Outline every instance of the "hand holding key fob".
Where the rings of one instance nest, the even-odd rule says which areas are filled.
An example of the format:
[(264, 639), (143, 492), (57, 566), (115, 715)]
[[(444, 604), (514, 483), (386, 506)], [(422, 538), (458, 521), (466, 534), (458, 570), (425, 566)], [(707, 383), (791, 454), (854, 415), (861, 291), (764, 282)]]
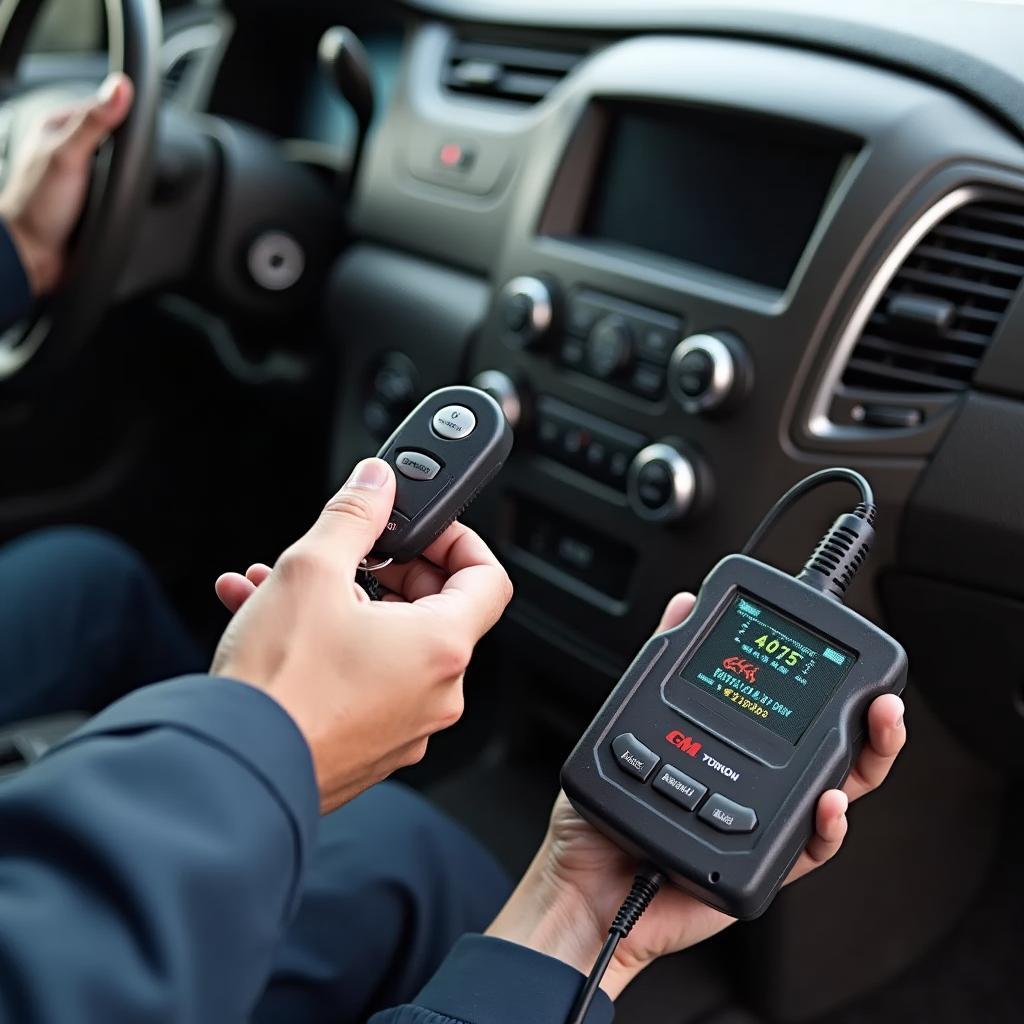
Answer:
[(370, 557), (405, 563), (418, 557), (469, 505), (498, 472), (512, 450), (513, 433), (496, 401), (481, 390), (460, 385), (437, 390), (422, 401), (383, 446), (377, 455), (395, 469), (397, 484), (394, 510)]

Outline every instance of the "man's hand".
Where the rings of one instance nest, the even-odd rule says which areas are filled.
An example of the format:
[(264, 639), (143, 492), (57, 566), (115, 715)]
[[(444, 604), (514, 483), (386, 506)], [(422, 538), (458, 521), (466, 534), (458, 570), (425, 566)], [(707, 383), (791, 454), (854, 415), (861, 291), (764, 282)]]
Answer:
[[(546, 839), (524, 878), (487, 933), (553, 955), (588, 975), (607, 934), (608, 928), (633, 881), (638, 864), (581, 819), (562, 794), (555, 805)], [(903, 701), (892, 694), (876, 698), (869, 711), (869, 740), (842, 791), (834, 790), (822, 794), (817, 807), (816, 832), (787, 880), (788, 884), (829, 860), (840, 848), (847, 830), (847, 804), (882, 784), (906, 739)], [(731, 925), (734, 920), (670, 885), (666, 885), (626, 940), (621, 941), (601, 987), (613, 1000), (642, 969), (659, 957), (692, 946)], [(691, 612), (695, 598), (687, 593), (672, 598), (659, 626), (659, 632), (680, 624)]]
[(357, 568), (383, 530), (393, 507), (396, 480), (388, 463), (372, 458), (359, 464), (345, 487), (328, 503), (314, 527), (282, 555), (274, 568), (254, 565), (245, 576), (230, 573), (217, 580), (217, 592), (229, 610), (237, 612), (215, 655), (212, 672), (262, 688), (289, 712), (310, 745), (325, 813), (402, 767), (421, 760), (431, 735), (457, 722), (463, 711), (462, 679), (477, 641), (495, 624), (513, 595), (508, 576), (483, 541), (472, 530), (455, 523), (413, 563), (392, 566), (378, 575), (389, 592), (381, 602), (371, 602), (354, 583)]
[(63, 273), (67, 244), (82, 212), (89, 185), (93, 156), (109, 134), (125, 120), (133, 102), (133, 85), (124, 74), (114, 74), (107, 79), (94, 98), (46, 117), (19, 147), (11, 173), (0, 197), (0, 216), (6, 224), (25, 268), (33, 294), (38, 297), (47, 294), (57, 286)]

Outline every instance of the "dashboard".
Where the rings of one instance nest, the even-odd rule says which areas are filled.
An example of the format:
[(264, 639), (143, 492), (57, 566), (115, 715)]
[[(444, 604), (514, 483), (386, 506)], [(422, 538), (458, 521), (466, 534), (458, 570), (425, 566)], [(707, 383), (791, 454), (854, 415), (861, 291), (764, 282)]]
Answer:
[[(1019, 136), (980, 107), (923, 78), (791, 44), (707, 35), (634, 32), (619, 38), (451, 23), (427, 17), (410, 30), (393, 98), (376, 131), (359, 185), (353, 223), (362, 240), (342, 258), (330, 303), (346, 364), (337, 463), (386, 432), (414, 395), (451, 379), (485, 377), (516, 413), (518, 454), (477, 519), (499, 527), (496, 541), (518, 573), (517, 616), (528, 631), (612, 679), (637, 647), (668, 593), (699, 581), (719, 557), (738, 547), (776, 495), (809, 470), (843, 460), (869, 471), (883, 504), (879, 548), (854, 600), (866, 611), (880, 616), (880, 571), (898, 566), (929, 576), (958, 576), (936, 553), (924, 517), (935, 453), (974, 416), (1017, 417), (1024, 375), (1015, 335), (1024, 267), (1024, 150)], [(985, 530), (963, 534), (958, 562), (996, 591), (1011, 589)], [(782, 566), (800, 565), (830, 507), (826, 498), (810, 532), (781, 529), (763, 553)], [(973, 518), (973, 502), (959, 489), (941, 498), (945, 515)], [(567, 673), (563, 685), (594, 696), (605, 692), (589, 670)]]
[[(971, 644), (935, 643), (937, 630), (965, 628), (1012, 646), (1024, 623), (1024, 555), (1024, 85), (1007, 40), (1020, 38), (1021, 8), (963, 2), (816, 5), (805, 1), (747, 4), (468, 3), (440, 0), (402, 5), (409, 19), (393, 94), (370, 140), (351, 212), (355, 239), (334, 268), (327, 299), (327, 330), (340, 364), (332, 476), (375, 447), (420, 395), (455, 381), (475, 381), (496, 396), (517, 428), (514, 457), (468, 517), (495, 544), (515, 580), (517, 596), (494, 642), (523, 707), (574, 736), (643, 643), (671, 593), (696, 586), (720, 558), (738, 549), (781, 492), (813, 470), (846, 463), (870, 476), (880, 505), (878, 541), (848, 603), (882, 623), (907, 647), (913, 668), (916, 761), (906, 776), (912, 791), (874, 804), (875, 834), (915, 836), (880, 864), (864, 846), (834, 872), (827, 898), (848, 925), (850, 972), (813, 946), (813, 930), (796, 925), (767, 933), (778, 987), (761, 995), (776, 1012), (796, 992), (792, 1016), (804, 1019), (827, 998), (790, 965), (816, 963), (834, 1001), (871, 983), (857, 944), (881, 942), (856, 895), (867, 885), (900, 906), (905, 894), (890, 881), (909, 873), (945, 892), (954, 884), (933, 857), (950, 800), (929, 804), (921, 794), (946, 792), (954, 762), (967, 789), (971, 749), (1003, 774), (1024, 769), (1024, 689), (1016, 672), (987, 672), (984, 701), (963, 701), (964, 680), (977, 678)], [(771, 564), (795, 572), (839, 508), (840, 496), (824, 492), (780, 524), (758, 551)], [(929, 927), (909, 904), (875, 965), (905, 963)], [(998, 821), (977, 805), (976, 835), (993, 834)]]

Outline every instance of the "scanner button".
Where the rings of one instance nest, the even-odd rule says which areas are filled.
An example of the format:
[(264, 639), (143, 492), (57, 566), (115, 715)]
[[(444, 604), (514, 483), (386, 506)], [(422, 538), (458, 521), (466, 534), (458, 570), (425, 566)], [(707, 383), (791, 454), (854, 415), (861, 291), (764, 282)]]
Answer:
[(736, 803), (719, 794), (713, 794), (699, 812), (698, 817), (720, 831), (728, 833), (750, 833), (757, 827), (757, 816), (753, 809)]
[(450, 405), (439, 410), (433, 417), (432, 424), (434, 432), (439, 436), (448, 440), (457, 440), (462, 439), (470, 435), (476, 427), (476, 417), (470, 409), (459, 405)]
[(648, 748), (639, 742), (633, 734), (622, 734), (613, 740), (612, 749), (620, 768), (645, 782), (650, 776), (659, 760), (658, 756)]
[(664, 795), (675, 803), (690, 811), (694, 810), (707, 791), (707, 787), (688, 776), (671, 765), (665, 764), (659, 770), (652, 784), (652, 788)]
[(424, 453), (413, 451), (408, 451), (398, 454), (396, 461), (397, 469), (402, 475), (412, 480), (423, 481), (433, 480), (440, 471), (441, 467), (437, 461)]

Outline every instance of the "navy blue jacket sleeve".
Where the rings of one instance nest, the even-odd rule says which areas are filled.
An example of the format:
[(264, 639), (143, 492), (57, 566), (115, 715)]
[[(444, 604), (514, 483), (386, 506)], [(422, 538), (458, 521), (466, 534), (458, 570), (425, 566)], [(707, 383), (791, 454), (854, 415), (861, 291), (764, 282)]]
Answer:
[[(471, 935), (463, 937), (456, 945), (442, 966), (417, 997), (415, 1003), (379, 1013), (372, 1018), (370, 1024), (552, 1024), (564, 1024), (585, 979), (579, 972), (562, 962), (527, 949), (495, 938)], [(587, 1014), (587, 1024), (610, 1024), (613, 1018), (612, 1002), (600, 991)]]
[(28, 771), (0, 784), (0, 1021), (49, 1023), (66, 1021), (235, 1022), (245, 1020), (266, 984), (276, 946), (293, 914), (317, 824), (318, 796), (308, 747), (292, 720), (276, 702), (253, 687), (226, 680), (195, 676), (141, 690), (111, 707)]
[(4, 331), (28, 313), (32, 299), (29, 282), (22, 263), (6, 225), (0, 219), (0, 332)]

